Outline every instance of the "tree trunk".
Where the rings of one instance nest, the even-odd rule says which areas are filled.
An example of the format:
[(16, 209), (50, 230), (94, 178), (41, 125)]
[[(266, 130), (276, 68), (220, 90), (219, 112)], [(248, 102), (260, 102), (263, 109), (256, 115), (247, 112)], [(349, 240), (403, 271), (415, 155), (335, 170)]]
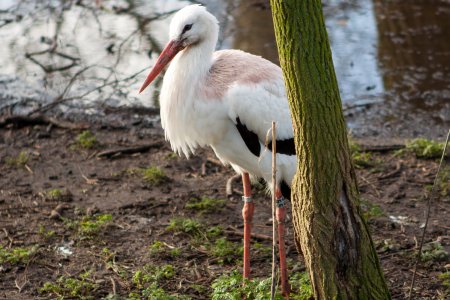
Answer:
[(298, 162), (297, 171), (293, 184), (292, 210), (296, 242), (303, 255), (310, 274), (315, 299), (391, 299), (367, 226), (362, 217), (358, 203), (359, 193), (348, 145), (347, 134), (337, 82), (332, 61), (331, 52), (322, 12), (321, 0), (271, 0), (276, 38), (292, 116)]

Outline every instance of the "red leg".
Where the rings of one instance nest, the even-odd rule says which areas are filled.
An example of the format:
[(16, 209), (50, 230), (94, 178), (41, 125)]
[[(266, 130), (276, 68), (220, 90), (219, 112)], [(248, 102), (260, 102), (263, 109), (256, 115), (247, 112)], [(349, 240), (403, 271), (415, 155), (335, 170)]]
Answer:
[(244, 202), (242, 213), (244, 221), (244, 247), (243, 270), (243, 277), (249, 279), (250, 275), (250, 247), (251, 229), (254, 210), (254, 204), (251, 197), (251, 189), (249, 175), (248, 173), (243, 173), (242, 177), (244, 192), (243, 200)]
[(278, 237), (279, 249), (280, 263), (281, 283), (282, 295), (288, 299), (290, 291), (290, 286), (288, 281), (287, 266), (286, 261), (285, 238), (284, 240), (285, 235), (285, 231), (286, 203), (287, 200), (282, 196), (280, 190), (277, 189), (276, 194), (277, 202), (276, 213), (276, 217), (278, 228)]

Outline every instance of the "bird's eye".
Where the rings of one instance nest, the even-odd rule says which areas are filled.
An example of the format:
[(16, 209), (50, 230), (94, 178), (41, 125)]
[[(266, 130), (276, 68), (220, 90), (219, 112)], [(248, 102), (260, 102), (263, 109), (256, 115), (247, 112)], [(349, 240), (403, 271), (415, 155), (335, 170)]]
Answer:
[(191, 29), (193, 24), (188, 24), (184, 26), (182, 33), (183, 34)]

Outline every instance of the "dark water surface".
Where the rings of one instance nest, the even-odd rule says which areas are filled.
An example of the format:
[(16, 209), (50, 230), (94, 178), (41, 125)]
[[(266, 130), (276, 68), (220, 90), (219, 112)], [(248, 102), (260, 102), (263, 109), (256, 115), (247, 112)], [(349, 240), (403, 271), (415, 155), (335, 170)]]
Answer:
[[(12, 108), (18, 112), (29, 112), (56, 99), (65, 99), (59, 108), (65, 111), (98, 114), (104, 106), (154, 106), (158, 88), (151, 88), (139, 97), (137, 91), (147, 72), (167, 39), (167, 30), (172, 12), (195, 1), (111, 1), (103, 0), (100, 8), (92, 1), (77, 1), (83, 5), (76, 5), (74, 1), (37, 1), (1, 0), (0, 6), (0, 109)], [(442, 137), (450, 126), (450, 1), (440, 0), (323, 0), (324, 12), (348, 126), (356, 136), (407, 137), (419, 136)], [(278, 61), (269, 6), (266, 0), (243, 1), (233, 0), (224, 1), (203, 1), (218, 18), (221, 24), (219, 48), (236, 48), (260, 55), (274, 62)]]

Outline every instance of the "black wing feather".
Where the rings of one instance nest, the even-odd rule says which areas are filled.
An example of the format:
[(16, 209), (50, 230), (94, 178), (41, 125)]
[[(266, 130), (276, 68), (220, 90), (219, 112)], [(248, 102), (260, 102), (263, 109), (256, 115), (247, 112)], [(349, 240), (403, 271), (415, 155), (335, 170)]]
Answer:
[[(256, 133), (248, 129), (246, 125), (242, 123), (238, 116), (236, 119), (236, 127), (247, 147), (251, 153), (258, 157), (260, 156), (261, 150), (261, 143)], [(291, 139), (277, 140), (276, 147), (276, 152), (279, 154), (292, 155), (296, 154), (295, 150), (295, 146), (294, 139), (290, 138)], [(267, 146), (268, 150), (272, 151), (272, 141), (270, 141)]]
[[(295, 150), (295, 146), (294, 139), (292, 138), (289, 139), (279, 140), (276, 141), (276, 152), (279, 154), (294, 155), (296, 154)], [(270, 141), (267, 146), (269, 150), (272, 150), (272, 141)]]
[(259, 139), (256, 133), (253, 132), (249, 130), (246, 126), (247, 125), (242, 124), (239, 117), (238, 118), (237, 116), (236, 121), (237, 122), (236, 127), (250, 152), (256, 156), (259, 157), (261, 151), (261, 147)]

